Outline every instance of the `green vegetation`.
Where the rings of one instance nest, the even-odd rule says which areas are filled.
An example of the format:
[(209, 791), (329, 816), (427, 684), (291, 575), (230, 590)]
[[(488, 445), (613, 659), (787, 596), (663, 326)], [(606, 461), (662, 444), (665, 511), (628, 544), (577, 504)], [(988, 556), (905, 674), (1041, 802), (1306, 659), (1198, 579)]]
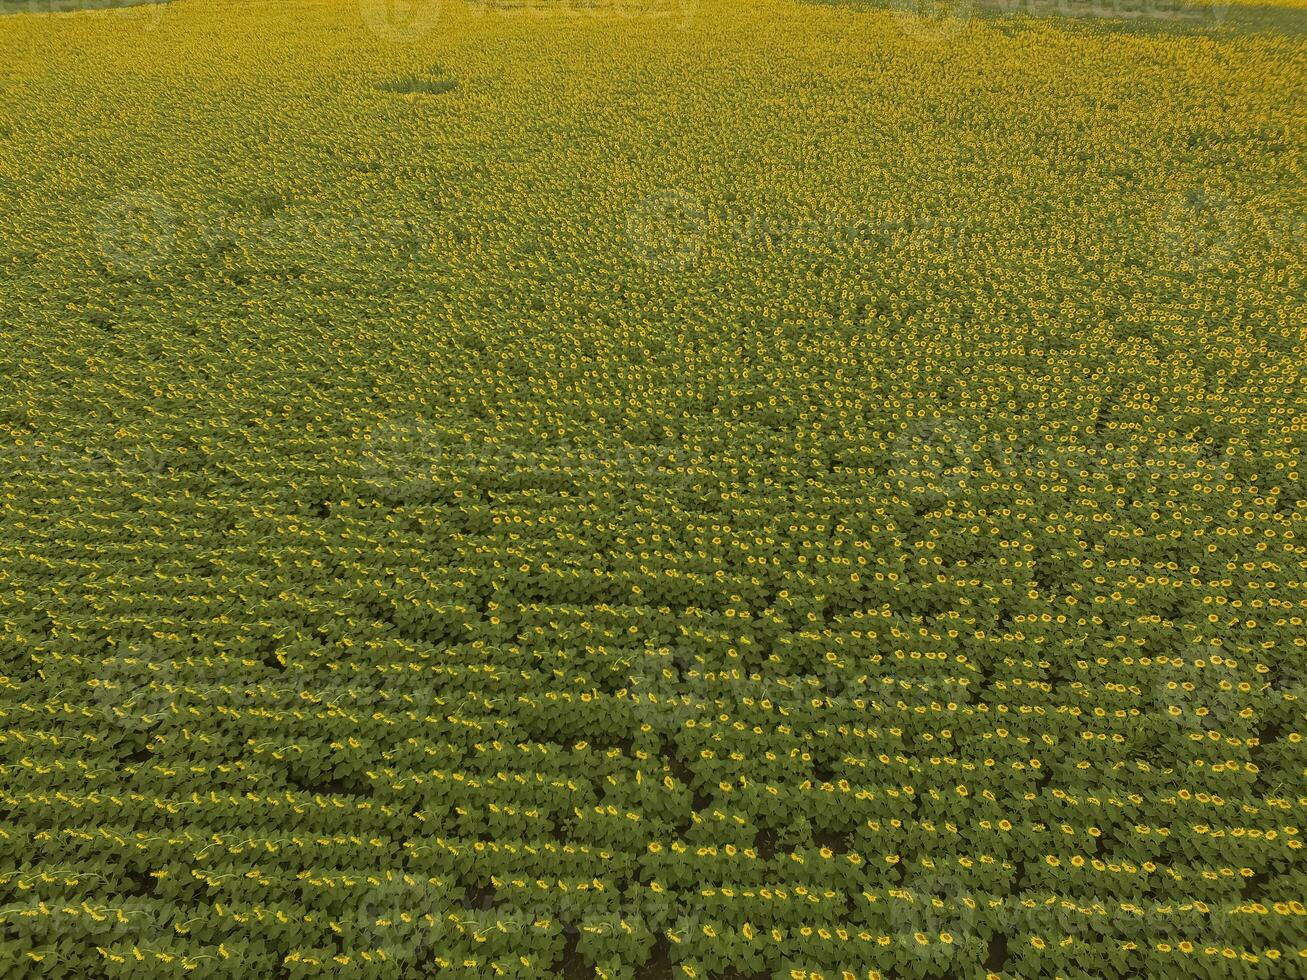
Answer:
[(1307, 49), (1299, 36), (1258, 31), (1094, 29), (1065, 17), (950, 16), (772, 0), (388, 4), (343, 0), (180, 0), (144, 26), (127, 14), (5, 17), (0, 39), (0, 976), (22, 978), (651, 978), (817, 980), (1276, 978), (1302, 973), (1307, 793), (1307, 495), (1303, 489)]

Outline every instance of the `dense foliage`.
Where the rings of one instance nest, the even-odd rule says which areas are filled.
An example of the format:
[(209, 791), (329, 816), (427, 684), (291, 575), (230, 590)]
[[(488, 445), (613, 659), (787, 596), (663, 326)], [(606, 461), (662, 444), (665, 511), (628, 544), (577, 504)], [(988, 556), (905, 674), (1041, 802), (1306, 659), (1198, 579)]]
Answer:
[(1218, 21), (1091, 21), (742, 0), (578, 6), (180, 0), (148, 10), (0, 18), (0, 903), (0, 969), (6, 977), (1102, 977), (1289, 977), (1304, 971), (1307, 503), (1303, 495), (1303, 35), (1233, 30)]

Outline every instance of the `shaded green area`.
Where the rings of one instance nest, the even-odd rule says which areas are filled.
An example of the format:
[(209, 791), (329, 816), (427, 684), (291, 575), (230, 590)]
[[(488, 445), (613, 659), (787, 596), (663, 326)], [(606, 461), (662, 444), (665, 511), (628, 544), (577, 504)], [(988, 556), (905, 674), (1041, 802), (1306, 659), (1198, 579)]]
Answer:
[(64, 13), (85, 10), (104, 10), (118, 8), (164, 5), (169, 0), (0, 0), (0, 15), (29, 13), (36, 14)]
[(1307, 10), (1269, 5), (1187, 3), (1179, 0), (802, 0), (802, 2), (830, 6), (844, 6), (867, 10), (889, 10), (938, 22), (983, 18), (988, 20), (1009, 19), (1014, 26), (1033, 20), (1055, 20), (1099, 30), (1142, 34), (1163, 33), (1192, 35), (1232, 33), (1279, 33), (1291, 36), (1307, 35)]
[(412, 94), (442, 94), (455, 90), (459, 84), (455, 81), (450, 79), (428, 76), (410, 75), (399, 79), (382, 82), (377, 85), (378, 90), (395, 93)]

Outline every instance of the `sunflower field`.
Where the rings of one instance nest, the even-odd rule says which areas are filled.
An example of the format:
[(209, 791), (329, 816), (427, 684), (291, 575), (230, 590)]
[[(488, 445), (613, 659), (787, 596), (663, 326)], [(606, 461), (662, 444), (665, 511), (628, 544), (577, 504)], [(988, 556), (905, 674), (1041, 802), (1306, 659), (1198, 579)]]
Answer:
[(681, 978), (753, 980), (1307, 977), (1307, 535), (1304, 257), (1307, 253), (1307, 7), (1299, 0), (508, 0), (0, 0), (0, 974), (7, 978)]

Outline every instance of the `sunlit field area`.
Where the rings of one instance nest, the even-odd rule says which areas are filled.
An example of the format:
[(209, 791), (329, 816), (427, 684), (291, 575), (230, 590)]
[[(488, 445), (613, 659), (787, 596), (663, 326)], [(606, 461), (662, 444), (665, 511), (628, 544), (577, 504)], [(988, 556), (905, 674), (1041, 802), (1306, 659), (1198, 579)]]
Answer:
[(0, 0), (0, 974), (7, 978), (696, 978), (700, 980), (951, 980), (955, 978), (1290, 978), (1307, 973), (1307, 626), (1303, 255), (1307, 252), (1307, 8), (1300, 2), (1186, 4), (1178, 0), (405, 0), (187, 0), (115, 7), (112, 0)]

